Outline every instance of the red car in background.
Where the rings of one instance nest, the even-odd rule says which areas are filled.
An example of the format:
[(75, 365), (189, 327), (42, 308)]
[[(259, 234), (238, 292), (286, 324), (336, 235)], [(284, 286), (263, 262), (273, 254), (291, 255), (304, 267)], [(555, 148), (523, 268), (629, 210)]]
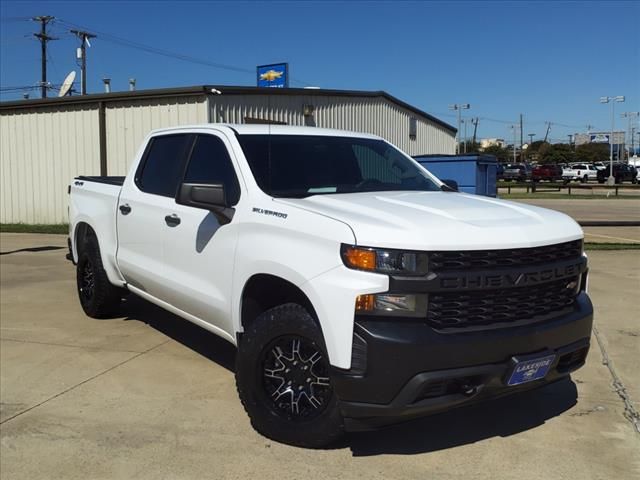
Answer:
[(563, 172), (561, 167), (557, 165), (551, 164), (546, 164), (544, 165), (539, 165), (534, 168), (532, 172), (532, 178), (535, 182), (543, 180), (554, 181), (561, 181)]

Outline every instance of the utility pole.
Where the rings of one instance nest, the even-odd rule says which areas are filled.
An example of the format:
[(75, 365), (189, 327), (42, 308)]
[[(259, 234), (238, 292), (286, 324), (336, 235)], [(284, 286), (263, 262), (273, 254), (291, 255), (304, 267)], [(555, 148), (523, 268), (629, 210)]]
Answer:
[(629, 156), (635, 155), (635, 142), (634, 138), (635, 134), (635, 127), (631, 127), (631, 155)]
[(96, 38), (96, 35), (85, 31), (75, 30), (70, 30), (70, 32), (76, 35), (81, 41), (81, 45), (79, 49), (79, 56), (81, 59), (81, 95), (86, 95), (86, 46), (88, 43), (90, 47), (89, 39)]
[[(634, 142), (633, 137), (634, 133), (632, 132), (636, 129), (632, 128), (633, 119), (634, 119), (640, 116), (640, 112), (635, 111), (637, 112), (625, 112), (621, 114), (622, 119), (623, 118), (627, 118), (628, 120), (628, 127), (627, 132), (631, 133), (632, 151), (633, 149)], [(631, 155), (628, 154), (629, 159)]]
[(523, 114), (520, 114), (520, 124), (519, 122), (520, 128), (520, 145), (521, 149), (524, 142), (523, 139)]
[(461, 118), (461, 110), (466, 109), (470, 109), (470, 104), (453, 104), (448, 106), (450, 110), (457, 111), (457, 132), (456, 137), (457, 143), (456, 150), (456, 154), (460, 154), (460, 140)]
[(550, 133), (551, 124), (552, 126), (551, 122), (544, 122), (547, 124), (547, 128), (543, 142), (547, 142), (549, 131)]
[(474, 126), (473, 141), (473, 145), (475, 145), (477, 140), (477, 135), (476, 137), (477, 131), (477, 127), (479, 122), (479, 118), (477, 117), (476, 117), (472, 119), (472, 123)]
[(41, 26), (40, 32), (33, 34), (41, 43), (41, 94), (42, 98), (47, 98), (47, 42), (53, 40), (57, 40), (58, 38), (48, 36), (46, 31), (48, 23), (52, 21), (56, 17), (48, 16), (38, 16), (31, 19), (34, 21), (40, 22)]

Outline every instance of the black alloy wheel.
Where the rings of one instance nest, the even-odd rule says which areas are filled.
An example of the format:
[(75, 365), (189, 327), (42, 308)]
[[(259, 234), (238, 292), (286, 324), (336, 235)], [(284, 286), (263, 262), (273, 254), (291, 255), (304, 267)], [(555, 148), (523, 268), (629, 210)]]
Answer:
[(315, 343), (308, 339), (299, 336), (287, 335), (276, 339), (263, 351), (262, 360), (263, 387), (273, 412), (291, 421), (309, 420), (318, 416), (326, 409), (332, 394), (329, 373), (329, 367), (328, 362)]
[(88, 303), (93, 299), (95, 290), (95, 277), (94, 266), (91, 260), (89, 258), (83, 263), (81, 273), (80, 271), (79, 287), (81, 299), (83, 303)]

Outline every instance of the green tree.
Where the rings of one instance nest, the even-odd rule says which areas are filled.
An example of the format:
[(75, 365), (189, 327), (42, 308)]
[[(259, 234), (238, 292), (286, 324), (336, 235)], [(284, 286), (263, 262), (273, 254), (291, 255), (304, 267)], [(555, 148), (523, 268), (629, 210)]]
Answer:
[(576, 161), (576, 153), (571, 145), (559, 143), (555, 144), (543, 143), (539, 148), (537, 154), (539, 162), (544, 164), (553, 163), (555, 164), (560, 163), (570, 163)]
[(483, 149), (483, 153), (493, 155), (501, 162), (507, 162), (512, 159), (512, 155), (511, 151), (505, 148), (498, 145), (491, 145)]
[(465, 151), (469, 154), (472, 153), (478, 153), (482, 151), (480, 144), (478, 142), (468, 141), (466, 143), (466, 151), (465, 149), (463, 145), (462, 151)]
[(587, 143), (576, 147), (576, 156), (579, 161), (587, 162), (591, 163), (596, 162), (605, 162), (609, 160), (609, 144)]

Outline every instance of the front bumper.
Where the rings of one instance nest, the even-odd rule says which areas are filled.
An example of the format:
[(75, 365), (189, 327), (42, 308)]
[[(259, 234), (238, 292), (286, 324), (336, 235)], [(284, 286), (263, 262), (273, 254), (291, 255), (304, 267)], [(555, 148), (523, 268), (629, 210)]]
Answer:
[[(439, 333), (424, 323), (411, 319), (398, 318), (387, 320), (368, 317), (356, 317), (352, 364), (351, 370), (333, 369), (332, 380), (348, 430), (364, 430), (395, 422), (545, 385), (566, 376), (584, 365), (589, 346), (593, 317), (593, 308), (588, 296), (583, 292), (577, 298), (572, 312), (548, 321), (523, 326), (462, 333)], [(515, 387), (507, 386), (506, 381), (514, 363), (513, 357), (540, 353), (540, 357), (555, 353), (555, 360), (545, 378)]]

